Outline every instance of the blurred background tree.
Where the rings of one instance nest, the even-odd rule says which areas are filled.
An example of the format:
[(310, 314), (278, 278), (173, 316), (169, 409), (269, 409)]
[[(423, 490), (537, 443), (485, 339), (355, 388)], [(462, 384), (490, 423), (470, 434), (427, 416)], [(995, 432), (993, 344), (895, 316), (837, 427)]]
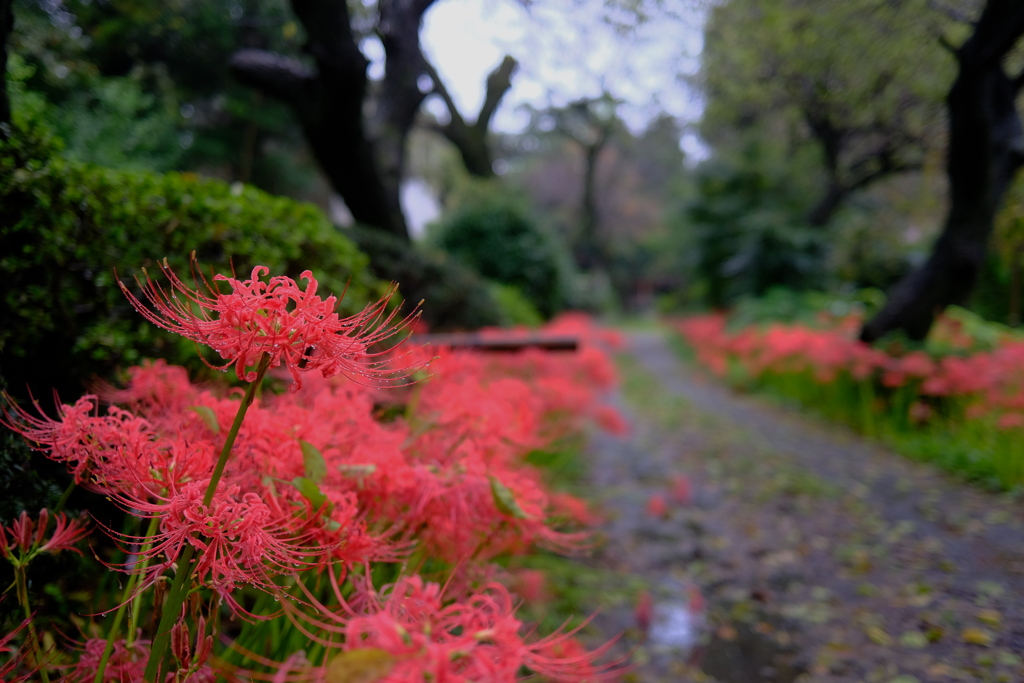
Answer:
[(873, 0), (827, 0), (811, 3), (794, 0), (731, 0), (715, 5), (708, 14), (700, 78), (707, 102), (700, 133), (717, 150), (743, 143), (752, 128), (774, 138), (787, 138), (795, 145), (813, 145), (818, 151), (823, 183), (805, 218), (810, 225), (825, 226), (852, 193), (898, 174), (922, 169), (929, 155), (942, 148), (944, 125), (943, 98), (954, 73), (954, 63), (936, 40), (955, 23), (933, 3), (923, 0), (880, 3)]
[[(480, 315), (503, 299), (521, 313), (529, 307), (547, 316), (563, 305), (605, 310), (645, 308), (661, 294), (668, 305), (724, 305), (777, 288), (837, 290), (890, 286), (935, 260), (929, 255), (949, 197), (966, 205), (942, 170), (950, 119), (945, 100), (975, 45), (999, 46), (995, 57), (1010, 89), (1019, 86), (1015, 12), (1002, 0), (988, 2), (729, 0), (709, 4), (582, 0), (570, 4), (492, 0), (484, 6), (452, 0), (209, 0), (176, 0), (158, 5), (130, 0), (0, 0), (0, 19), (14, 12), (7, 72), (18, 73), (23, 105), (31, 98), (66, 160), (131, 173), (182, 171), (256, 186), (271, 193), (314, 202), (348, 233), (367, 252), (376, 276), (438, 287), (429, 296), (452, 296), (476, 276), (482, 295), (456, 328), (511, 318)], [(430, 217), (438, 219), (435, 237), (457, 223), (475, 179), (486, 179), (494, 189), (478, 197), (474, 221), (498, 234), (510, 225), (528, 225), (541, 263), (546, 249), (559, 254), (557, 286), (544, 296), (464, 253), (456, 240), (413, 241)], [(983, 256), (998, 187), (990, 207), (976, 214), (971, 263), (957, 271), (955, 288), (915, 286), (917, 293), (943, 290), (926, 308), (962, 300), (977, 281), (972, 306), (1001, 319), (1020, 308), (1011, 229), (1001, 226), (996, 253)], [(478, 71), (479, 99), (470, 102), (424, 37), (425, 25), (492, 11), (495, 52)], [(685, 81), (701, 93), (687, 120), (663, 83)], [(1001, 149), (1000, 183), (1012, 176), (1012, 135), (971, 145)], [(702, 35), (701, 61), (687, 61), (683, 42)], [(909, 318), (890, 309), (885, 329), (909, 329)], [(491, 221), (514, 203), (524, 222)], [(406, 195), (412, 185), (430, 207), (416, 207)], [(962, 153), (956, 167), (980, 169)], [(929, 317), (917, 315), (918, 334)]]

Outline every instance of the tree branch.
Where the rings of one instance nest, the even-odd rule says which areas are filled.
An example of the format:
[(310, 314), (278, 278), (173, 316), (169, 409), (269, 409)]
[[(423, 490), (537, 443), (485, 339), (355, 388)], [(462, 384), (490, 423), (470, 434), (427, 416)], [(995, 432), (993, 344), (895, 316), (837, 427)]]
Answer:
[(493, 176), (492, 158), (488, 137), (490, 122), (501, 101), (511, 86), (511, 78), (517, 67), (517, 62), (510, 56), (506, 56), (501, 63), (487, 76), (485, 98), (480, 111), (473, 124), (467, 124), (433, 66), (424, 59), (424, 70), (433, 80), (433, 92), (441, 97), (449, 111), (450, 119), (446, 125), (435, 124), (435, 128), (441, 132), (459, 151), (467, 170), (474, 176), (488, 178)]
[(893, 288), (884, 307), (862, 327), (860, 339), (871, 342), (894, 330), (903, 330), (911, 339), (924, 339), (938, 313), (949, 305), (966, 301), (983, 265), (989, 239), (1002, 198), (1022, 162), (1019, 150), (1024, 133), (1015, 105), (1014, 83), (1005, 73), (1000, 59), (1024, 34), (1024, 4), (1011, 0), (988, 0), (973, 33), (958, 51), (958, 74), (947, 97), (950, 126), (947, 160), (950, 202), (944, 226), (928, 260), (909, 274)]
[(502, 61), (488, 76), (486, 82), (485, 100), (477, 117), (475, 125), (482, 126), (486, 129), (489, 125), (490, 121), (505, 95), (511, 88), (512, 79), (518, 67), (518, 63), (511, 55), (506, 55)]
[(1024, 30), (1024, 4), (1016, 0), (988, 0), (976, 25), (973, 33), (956, 53), (963, 68), (974, 69), (986, 69), (1002, 59), (1012, 48)]
[(229, 60), (229, 67), (237, 79), (244, 84), (255, 88), (274, 98), (292, 105), (298, 109), (308, 108), (311, 104), (309, 91), (316, 78), (316, 74), (297, 59), (268, 51), (253, 49), (243, 49), (234, 53)]
[(321, 70), (330, 74), (332, 78), (343, 78), (348, 81), (355, 82), (365, 78), (365, 73), (368, 62), (359, 49), (352, 29), (347, 3), (328, 0), (291, 0), (292, 9), (305, 29), (307, 40), (304, 50), (316, 59)]
[[(424, 59), (424, 67), (425, 71), (431, 78), (433, 85), (433, 93), (441, 97), (449, 113), (450, 119), (457, 127), (466, 127), (465, 121), (454, 102), (454, 101), (433, 65), (428, 60)], [(445, 126), (438, 124), (437, 128), (442, 132), (452, 124)]]

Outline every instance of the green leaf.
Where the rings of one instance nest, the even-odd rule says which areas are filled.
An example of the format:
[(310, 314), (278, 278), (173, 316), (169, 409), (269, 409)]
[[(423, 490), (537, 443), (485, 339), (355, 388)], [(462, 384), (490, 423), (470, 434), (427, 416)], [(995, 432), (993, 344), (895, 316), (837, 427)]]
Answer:
[(375, 464), (340, 464), (337, 469), (347, 476), (358, 477), (360, 478), (372, 474), (376, 471), (377, 465)]
[(385, 650), (377, 648), (361, 648), (340, 653), (328, 665), (325, 679), (327, 683), (373, 683), (380, 680), (389, 674), (395, 663), (395, 658)]
[(318, 485), (323, 480), (327, 473), (327, 469), (326, 462), (321, 452), (313, 445), (301, 439), (300, 444), (303, 457), (305, 476)]
[(215, 412), (208, 406), (199, 405), (195, 406), (191, 406), (190, 409), (200, 416), (210, 431), (217, 435), (220, 431), (220, 427)]
[(518, 519), (531, 519), (531, 516), (526, 513), (517, 502), (511, 490), (507, 487), (495, 476), (489, 474), (488, 478), (490, 482), (493, 499), (496, 506), (500, 512)]
[(900, 644), (905, 647), (915, 649), (927, 647), (929, 643), (927, 636), (922, 632), (912, 630), (903, 633), (900, 637)]
[(304, 497), (312, 504), (315, 509), (319, 509), (328, 502), (326, 495), (322, 492), (317, 484), (313, 481), (305, 477), (297, 477), (291, 481), (292, 483), (300, 493)]

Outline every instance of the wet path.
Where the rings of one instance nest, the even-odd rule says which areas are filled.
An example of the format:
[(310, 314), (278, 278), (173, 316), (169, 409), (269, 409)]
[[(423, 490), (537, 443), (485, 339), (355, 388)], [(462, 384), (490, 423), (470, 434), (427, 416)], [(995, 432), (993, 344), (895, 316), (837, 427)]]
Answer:
[[(649, 635), (639, 651), (636, 681), (702, 680), (708, 673), (724, 683), (770, 681), (878, 681), (885, 683), (940, 681), (1024, 681), (1024, 506), (1008, 497), (990, 494), (791, 411), (733, 393), (680, 363), (660, 334), (635, 333), (622, 360), (625, 378), (624, 407), (635, 426), (629, 438), (594, 437), (590, 451), (594, 489), (608, 512), (607, 544), (597, 560), (619, 572), (644, 577), (654, 601), (651, 610), (641, 608), (640, 621)], [(706, 602), (708, 615), (702, 644), (691, 652), (684, 640), (701, 619), (691, 611)], [(638, 615), (619, 614), (624, 626)]]

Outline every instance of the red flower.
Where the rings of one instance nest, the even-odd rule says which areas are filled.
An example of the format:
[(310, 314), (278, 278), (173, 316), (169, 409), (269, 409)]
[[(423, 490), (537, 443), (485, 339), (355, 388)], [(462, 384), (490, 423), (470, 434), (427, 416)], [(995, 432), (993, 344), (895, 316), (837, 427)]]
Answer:
[[(160, 562), (165, 557), (168, 564), (177, 560), (187, 543), (197, 548), (194, 573), (196, 580), (217, 592), (234, 612), (243, 611), (230, 595), (238, 585), (245, 582), (267, 591), (277, 590), (271, 579), (274, 574), (290, 573), (315, 566), (330, 548), (303, 545), (311, 533), (294, 533), (289, 527), (292, 520), (281, 516), (253, 492), (242, 492), (237, 485), (221, 486), (208, 506), (202, 503), (206, 482), (193, 480), (167, 497), (151, 494), (156, 503), (121, 492), (111, 494), (114, 502), (142, 518), (160, 518), (159, 532), (152, 537), (137, 537), (109, 531), (114, 537), (132, 544), (149, 541), (152, 545), (143, 553)], [(163, 571), (161, 565), (150, 572)]]
[(339, 299), (333, 296), (323, 299), (315, 294), (319, 285), (310, 271), (304, 271), (299, 278), (307, 281), (305, 291), (290, 277), (276, 276), (264, 281), (269, 269), (264, 266), (255, 266), (248, 281), (217, 274), (213, 283), (224, 282), (232, 288), (230, 293), (221, 293), (193, 268), (196, 287), (191, 289), (170, 269), (165, 260), (160, 267), (170, 284), (169, 291), (148, 276), (142, 288), (144, 296), (154, 308), (148, 308), (121, 284), (125, 295), (141, 314), (157, 326), (213, 348), (227, 363), (217, 369), (224, 370), (234, 365), (238, 378), (252, 382), (256, 376), (254, 369), (265, 353), (270, 356), (270, 367), (285, 366), (293, 378), (292, 390), (301, 387), (300, 371), (319, 370), (325, 378), (342, 374), (358, 380), (389, 381), (409, 376), (413, 369), (393, 369), (383, 353), (370, 351), (371, 347), (397, 335), (418, 315), (416, 311), (392, 326), (398, 311), (387, 312), (388, 305), (396, 290), (392, 288), (384, 297), (354, 316), (342, 318), (335, 311)]
[(38, 520), (34, 522), (25, 511), (7, 528), (0, 526), (0, 557), (4, 557), (16, 565), (24, 565), (34, 556), (42, 552), (56, 553), (66, 549), (81, 553), (73, 546), (89, 532), (76, 520), (70, 520), (62, 513), (55, 517), (55, 528), (52, 534), (47, 534), (49, 512), (45, 508), (40, 511)]
[(527, 643), (522, 635), (523, 625), (515, 616), (515, 607), (508, 590), (492, 582), (470, 595), (464, 601), (445, 605), (440, 585), (425, 582), (418, 576), (405, 577), (385, 592), (383, 603), (375, 597), (370, 598), (370, 615), (353, 617), (345, 626), (346, 650), (373, 648), (392, 656), (394, 665), (380, 683), (408, 683), (425, 680), (461, 682), (484, 681), (498, 683), (519, 681), (524, 667), (551, 680), (562, 681), (602, 680), (621, 673), (619, 663), (599, 664), (594, 661), (607, 651), (610, 643), (592, 652), (573, 645), (572, 632), (558, 632), (538, 641)]

